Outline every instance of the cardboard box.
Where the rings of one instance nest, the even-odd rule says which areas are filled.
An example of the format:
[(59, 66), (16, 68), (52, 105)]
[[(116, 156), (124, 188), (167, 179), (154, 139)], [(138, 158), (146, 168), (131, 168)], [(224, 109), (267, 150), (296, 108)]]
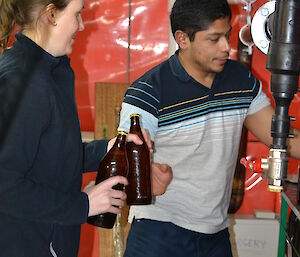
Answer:
[(231, 244), (233, 253), (233, 257), (277, 257), (278, 246), (279, 236), (279, 221), (276, 219), (259, 219), (252, 216), (246, 216), (232, 215), (230, 218), (231, 222), (231, 226), (229, 227)]

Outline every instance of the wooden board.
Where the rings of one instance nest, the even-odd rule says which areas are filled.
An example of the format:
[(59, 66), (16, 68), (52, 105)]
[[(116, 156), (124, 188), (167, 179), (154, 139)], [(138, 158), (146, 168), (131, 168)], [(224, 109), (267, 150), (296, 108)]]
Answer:
[(121, 105), (126, 91), (129, 85), (125, 83), (104, 83), (96, 82), (95, 95), (95, 139), (112, 138), (116, 136), (116, 130), (119, 123), (119, 114), (121, 109)]
[[(95, 86), (95, 139), (111, 138), (115, 137), (117, 129), (119, 122), (119, 115), (123, 98), (128, 87), (128, 84), (108, 83), (103, 83), (97, 82)], [(107, 229), (99, 228), (99, 257), (115, 257), (114, 252), (113, 229)], [(129, 209), (128, 206), (125, 206), (122, 211), (120, 224), (123, 232), (124, 238), (124, 250), (126, 245), (126, 240), (130, 225), (127, 221)]]

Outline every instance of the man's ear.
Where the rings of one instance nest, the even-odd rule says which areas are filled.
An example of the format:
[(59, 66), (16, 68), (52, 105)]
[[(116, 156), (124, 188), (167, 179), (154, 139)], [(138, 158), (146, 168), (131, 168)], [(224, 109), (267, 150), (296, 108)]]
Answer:
[(56, 10), (57, 10), (54, 4), (49, 4), (46, 8), (46, 12), (47, 20), (50, 21), (48, 22), (54, 26), (56, 26), (57, 25), (56, 20)]
[(189, 41), (188, 35), (184, 32), (180, 30), (177, 30), (175, 33), (175, 40), (179, 47), (179, 48), (184, 49), (186, 48)]

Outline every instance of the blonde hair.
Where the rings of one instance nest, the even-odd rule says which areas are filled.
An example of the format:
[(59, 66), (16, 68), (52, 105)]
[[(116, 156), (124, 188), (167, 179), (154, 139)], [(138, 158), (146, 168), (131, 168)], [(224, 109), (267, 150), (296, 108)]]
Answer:
[(71, 0), (0, 0), (0, 48), (5, 49), (7, 45), (12, 32), (17, 25), (21, 31), (25, 26), (30, 26), (33, 21), (33, 14), (37, 7), (44, 8), (48, 6), (49, 4), (53, 4), (58, 10), (62, 10), (68, 5)]

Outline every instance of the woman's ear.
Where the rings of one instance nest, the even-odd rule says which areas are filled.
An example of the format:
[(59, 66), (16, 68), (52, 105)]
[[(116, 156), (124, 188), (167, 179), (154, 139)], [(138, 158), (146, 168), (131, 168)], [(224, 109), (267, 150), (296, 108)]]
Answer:
[(46, 8), (46, 13), (47, 19), (51, 25), (52, 24), (54, 26), (58, 25), (57, 24), (56, 21), (56, 8), (54, 4), (49, 4)]
[(177, 30), (175, 33), (175, 40), (179, 47), (179, 48), (184, 49), (187, 47), (189, 40), (188, 35), (184, 32), (180, 30)]

